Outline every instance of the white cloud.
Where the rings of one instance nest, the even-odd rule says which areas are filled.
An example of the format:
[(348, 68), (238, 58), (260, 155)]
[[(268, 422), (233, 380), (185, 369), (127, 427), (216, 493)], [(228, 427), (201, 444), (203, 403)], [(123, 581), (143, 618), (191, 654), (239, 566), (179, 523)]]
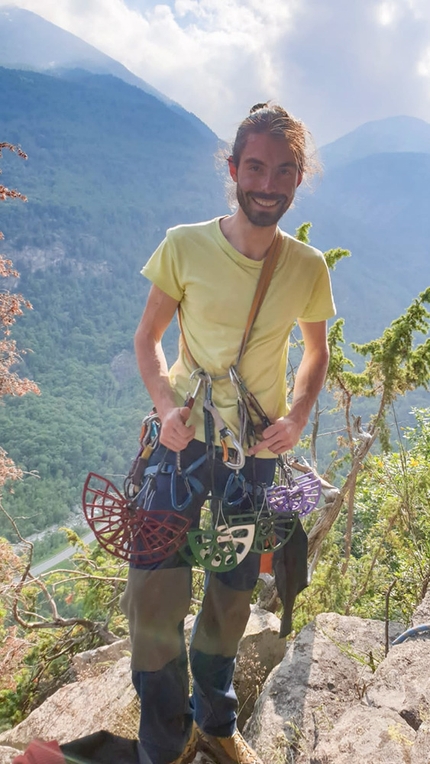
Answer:
[(430, 46), (425, 52), (418, 64), (417, 70), (419, 75), (421, 76), (430, 78)]
[(368, 120), (405, 112), (430, 121), (430, 80), (427, 75), (430, 40), (430, 3), (426, 0), (361, 0), (355, 4), (341, 0), (168, 0), (159, 3), (148, 0), (1, 0), (0, 4), (15, 4), (37, 13), (80, 37), (119, 61), (161, 91), (198, 115), (222, 137), (230, 137), (250, 106), (258, 101), (274, 98), (309, 123), (319, 142), (327, 141)]
[(395, 19), (397, 8), (396, 4), (393, 2), (383, 2), (377, 9), (377, 15), (380, 23), (384, 26), (391, 24)]

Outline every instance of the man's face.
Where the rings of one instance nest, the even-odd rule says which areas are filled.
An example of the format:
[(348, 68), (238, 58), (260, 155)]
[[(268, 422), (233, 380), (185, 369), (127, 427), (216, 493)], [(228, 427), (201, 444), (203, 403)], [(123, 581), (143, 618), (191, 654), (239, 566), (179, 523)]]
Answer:
[(294, 198), (295, 192), (302, 179), (293, 153), (286, 138), (282, 136), (274, 136), (267, 133), (250, 133), (241, 154), (238, 168), (229, 160), (230, 175), (236, 184), (237, 199), (241, 209), (251, 223), (257, 226), (274, 226), (290, 206)]

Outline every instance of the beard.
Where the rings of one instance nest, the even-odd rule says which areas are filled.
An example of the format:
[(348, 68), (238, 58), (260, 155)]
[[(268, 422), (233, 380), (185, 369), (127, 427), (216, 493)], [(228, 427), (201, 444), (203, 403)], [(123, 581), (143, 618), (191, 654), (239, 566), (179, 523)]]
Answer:
[[(244, 192), (238, 182), (236, 185), (236, 194), (238, 203), (244, 213), (250, 222), (254, 225), (262, 227), (275, 226), (290, 206), (292, 199), (290, 200), (285, 196), (276, 196), (260, 193)], [(279, 202), (275, 207), (265, 209), (261, 207), (258, 209), (258, 204), (254, 201), (254, 197)]]

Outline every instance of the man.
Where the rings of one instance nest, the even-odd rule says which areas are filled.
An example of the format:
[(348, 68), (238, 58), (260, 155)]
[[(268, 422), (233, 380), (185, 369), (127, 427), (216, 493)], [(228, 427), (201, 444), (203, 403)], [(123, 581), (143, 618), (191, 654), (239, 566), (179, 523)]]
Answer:
[[(243, 500), (226, 502), (226, 486), (233, 471), (223, 464), (220, 443), (209, 443), (200, 392), (192, 409), (184, 404), (194, 383), (189, 378), (198, 366), (212, 382), (212, 399), (227, 428), (239, 439), (237, 394), (228, 372), (235, 363), (264, 259), (276, 237), (283, 236), (277, 265), (239, 364), (239, 374), (265, 413), (264, 429), (259, 421), (249, 423), (255, 437), (245, 443), (246, 461), (239, 474), (252, 486), (272, 484), (277, 456), (296, 446), (325, 378), (328, 361), (325, 321), (334, 314), (329, 275), (322, 253), (279, 231), (277, 223), (294, 200), (295, 191), (309, 167), (307, 128), (277, 105), (259, 104), (240, 125), (228, 163), (238, 202), (235, 213), (209, 222), (172, 229), (142, 271), (153, 283), (134, 341), (140, 372), (161, 420), (160, 445), (151, 457), (150, 466), (164, 464), (152, 486), (148, 512), (171, 508), (171, 472), (178, 458), (183, 469), (190, 468), (202, 489), (195, 490), (184, 513), (198, 529), (201, 506), (210, 492), (212, 505), (224, 514), (253, 511), (253, 497), (244, 493)], [(183, 636), (183, 621), (190, 607), (191, 566), (178, 552), (158, 564), (131, 566), (122, 605), (131, 625), (133, 681), (141, 700), (140, 755), (142, 764), (186, 764), (194, 759), (198, 748), (209, 752), (221, 764), (260, 764), (260, 760), (236, 729), (237, 702), (232, 683), (237, 647), (247, 623), (252, 592), (258, 577), (260, 555), (250, 551), (234, 569), (207, 575), (203, 605), (196, 621), (189, 652), (194, 695), (188, 696), (187, 658)], [(304, 338), (304, 353), (296, 375), (290, 411), (286, 405), (286, 369), (289, 333), (296, 318)], [(178, 359), (169, 371), (160, 342), (177, 309), (180, 313), (182, 337)]]

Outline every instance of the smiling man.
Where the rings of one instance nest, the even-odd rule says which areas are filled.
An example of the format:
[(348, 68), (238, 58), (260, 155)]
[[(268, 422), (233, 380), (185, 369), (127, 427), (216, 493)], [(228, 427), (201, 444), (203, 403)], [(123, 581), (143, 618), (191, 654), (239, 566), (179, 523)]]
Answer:
[[(207, 222), (171, 229), (142, 272), (153, 284), (134, 340), (140, 372), (160, 418), (159, 445), (150, 458), (147, 476), (149, 490), (145, 507), (149, 513), (169, 509), (181, 510), (195, 528), (199, 527), (201, 505), (210, 496), (215, 528), (231, 515), (248, 514), (251, 524), (258, 506), (258, 487), (272, 484), (277, 456), (296, 446), (325, 378), (328, 361), (326, 320), (335, 313), (327, 267), (322, 253), (279, 230), (277, 223), (293, 202), (296, 189), (311, 166), (307, 128), (278, 105), (259, 104), (240, 125), (227, 164), (236, 189), (237, 208), (233, 214)], [(216, 573), (216, 559), (206, 577), (205, 594), (189, 648), (194, 691), (189, 699), (187, 661), (182, 625), (191, 605), (191, 558), (175, 553), (156, 563), (131, 566), (122, 605), (130, 624), (133, 681), (141, 701), (140, 764), (188, 764), (200, 748), (221, 764), (260, 764), (260, 760), (236, 729), (237, 700), (232, 682), (238, 644), (246, 626), (253, 589), (258, 578), (260, 555), (251, 549), (235, 567)], [(291, 405), (287, 406), (286, 371), (290, 330), (297, 319), (304, 339), (304, 352), (296, 376)], [(276, 249), (276, 265), (259, 311), (245, 344), (242, 339), (266, 257), (271, 258)], [(181, 338), (178, 357), (169, 371), (160, 341), (177, 310), (180, 316)], [(244, 404), (244, 390), (249, 391), (257, 403), (243, 420)], [(202, 383), (193, 407), (185, 404), (199, 379)], [(180, 479), (184, 472), (193, 478), (191, 491)], [(177, 486), (184, 491), (176, 496)]]
[[(303, 171), (299, 171), (297, 162), (292, 150), (283, 137), (277, 137), (267, 133), (258, 134), (250, 134), (240, 159), (235, 161), (233, 155), (229, 159), (230, 174), (236, 185), (236, 193), (239, 206), (238, 217), (243, 213), (250, 223), (256, 226), (266, 227), (275, 225), (291, 204), (297, 187), (301, 183)], [(240, 164), (240, 181), (238, 176), (239, 172)]]

